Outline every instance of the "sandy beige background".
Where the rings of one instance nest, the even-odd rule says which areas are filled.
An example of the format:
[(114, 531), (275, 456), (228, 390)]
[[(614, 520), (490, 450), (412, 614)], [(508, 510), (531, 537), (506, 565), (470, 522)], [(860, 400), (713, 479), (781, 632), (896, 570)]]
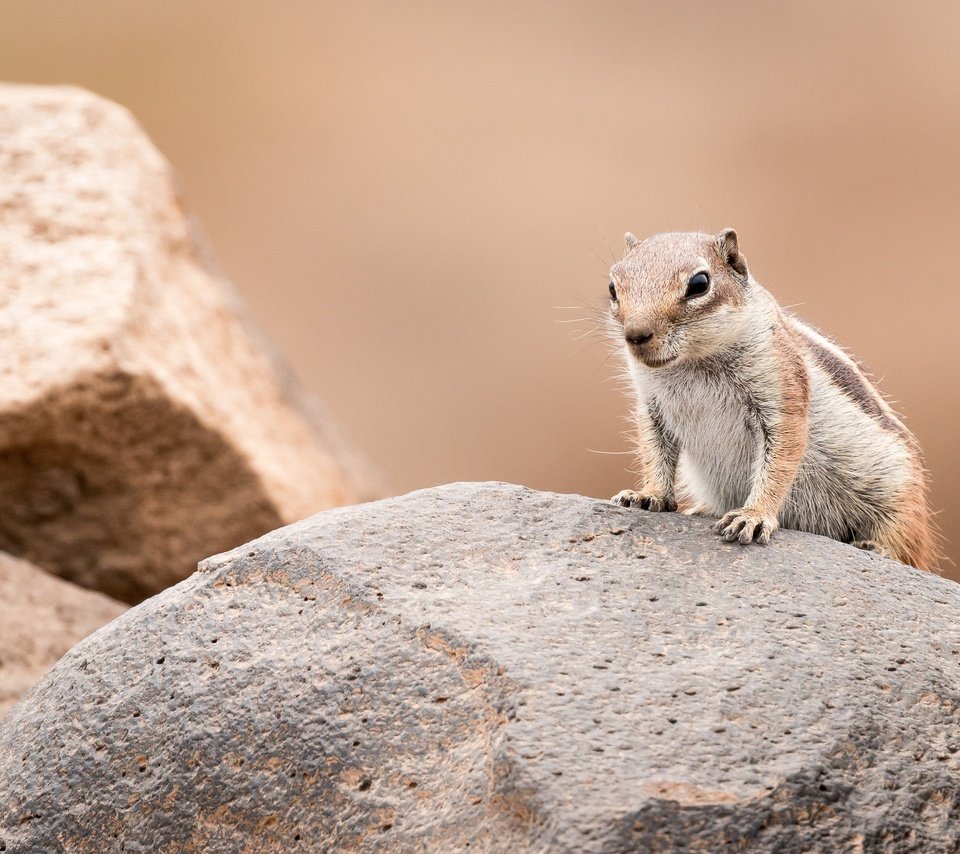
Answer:
[(7, 2), (0, 6), (0, 78), (86, 86), (128, 106), (180, 171), (189, 200), (256, 317), (398, 491), (458, 479), (501, 479), (606, 497), (628, 484), (623, 398), (605, 345), (587, 320), (606, 300), (606, 266), (621, 249), (622, 232), (736, 227), (753, 271), (780, 299), (839, 340), (872, 368), (927, 450), (934, 502), (958, 563), (960, 482), (956, 453), (960, 421), (958, 248), (960, 244), (960, 6), (954, 3), (481, 3), (133, 2)]

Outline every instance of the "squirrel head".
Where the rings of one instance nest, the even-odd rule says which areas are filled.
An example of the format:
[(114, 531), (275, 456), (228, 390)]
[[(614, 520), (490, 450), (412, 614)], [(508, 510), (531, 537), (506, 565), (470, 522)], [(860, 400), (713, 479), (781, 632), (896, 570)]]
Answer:
[(669, 233), (656, 235), (642, 240), (627, 232), (625, 256), (611, 268), (609, 288), (611, 314), (632, 358), (652, 369), (676, 362), (692, 361), (716, 354), (735, 342), (743, 331), (747, 320), (745, 311), (752, 280), (735, 231), (726, 229), (715, 235), (692, 233)]

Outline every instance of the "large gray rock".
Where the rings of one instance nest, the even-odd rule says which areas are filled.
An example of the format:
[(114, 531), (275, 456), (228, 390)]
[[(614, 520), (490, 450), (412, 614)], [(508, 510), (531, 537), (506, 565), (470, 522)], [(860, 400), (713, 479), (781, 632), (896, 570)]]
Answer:
[(135, 608), (72, 650), (0, 725), (0, 838), (11, 851), (309, 851), (360, 850), (623, 851), (634, 850), (955, 851), (960, 842), (960, 586), (826, 539), (783, 531), (768, 548), (724, 544), (708, 531), (707, 520), (618, 508), (598, 501), (497, 484), (459, 484), (324, 513), (208, 561), (188, 580)]
[(0, 547), (77, 583), (135, 602), (191, 574), (199, 559), (319, 510), (371, 496), (378, 486), (326, 416), (294, 383), (270, 346), (252, 326), (234, 290), (219, 272), (186, 209), (170, 165), (122, 107), (78, 89), (1, 85), (0, 90), (0, 460)]

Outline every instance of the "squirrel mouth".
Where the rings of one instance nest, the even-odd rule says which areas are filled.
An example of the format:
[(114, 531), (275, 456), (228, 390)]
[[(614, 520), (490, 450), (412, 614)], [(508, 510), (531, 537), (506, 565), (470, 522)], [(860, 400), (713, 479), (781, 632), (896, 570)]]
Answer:
[(655, 368), (661, 367), (674, 361), (678, 358), (676, 355), (672, 355), (663, 359), (656, 359), (642, 358), (641, 360), (646, 367)]

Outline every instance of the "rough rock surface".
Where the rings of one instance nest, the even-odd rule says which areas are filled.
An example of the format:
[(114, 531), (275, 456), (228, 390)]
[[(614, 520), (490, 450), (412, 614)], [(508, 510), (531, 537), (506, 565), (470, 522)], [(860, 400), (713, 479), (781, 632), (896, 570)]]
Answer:
[(0, 718), (46, 672), (78, 641), (125, 611), (127, 607), (101, 594), (83, 589), (57, 578), (26, 562), (0, 553)]
[(0, 439), (0, 547), (81, 584), (133, 602), (188, 575), (200, 559), (315, 511), (370, 496), (370, 479), (320, 411), (291, 382), (269, 347), (248, 323), (234, 293), (213, 266), (180, 199), (170, 167), (123, 108), (78, 89), (0, 86)]
[(954, 851), (960, 843), (960, 585), (822, 538), (783, 531), (768, 548), (724, 544), (708, 531), (708, 520), (619, 508), (600, 501), (497, 484), (458, 484), (367, 505), (329, 511), (205, 562), (195, 576), (139, 606), (76, 647), (0, 724), (0, 839), (9, 851), (317, 851), (352, 850), (513, 851), (753, 850), (772, 851)]

